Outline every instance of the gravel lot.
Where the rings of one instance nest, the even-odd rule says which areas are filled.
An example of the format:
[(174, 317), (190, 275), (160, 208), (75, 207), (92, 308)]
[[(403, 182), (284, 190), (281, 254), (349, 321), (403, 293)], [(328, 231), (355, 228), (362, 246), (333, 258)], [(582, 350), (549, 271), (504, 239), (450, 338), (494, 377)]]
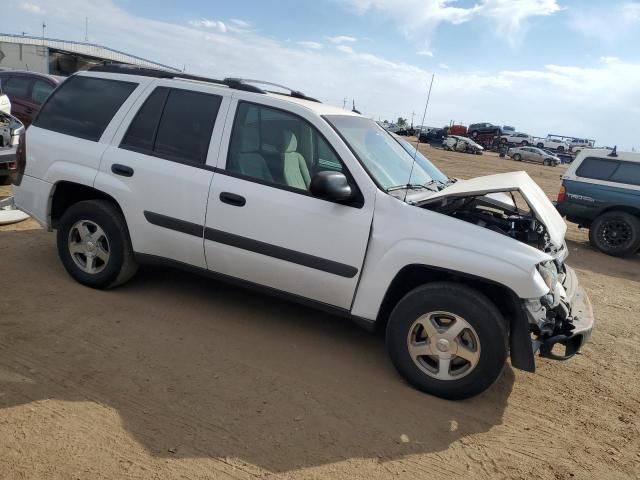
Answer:
[[(585, 232), (572, 225), (569, 231), (570, 262), (592, 299), (597, 322), (592, 342), (580, 354), (565, 364), (539, 359), (537, 373), (530, 374), (507, 368), (498, 383), (484, 395), (462, 402), (448, 402), (419, 393), (405, 384), (387, 359), (382, 335), (368, 334), (347, 321), (190, 274), (145, 267), (131, 283), (110, 292), (90, 290), (69, 279), (57, 258), (54, 237), (30, 221), (0, 229), (0, 367), (0, 479), (207, 478), (350, 478), (443, 478), (639, 479), (640, 475), (640, 257), (619, 260), (591, 250)], [(450, 153), (425, 147), (425, 151), (447, 174), (463, 178), (524, 168), (552, 198), (557, 194), (563, 169), (516, 163), (490, 154), (479, 156)], [(0, 198), (10, 190), (0, 186)]]

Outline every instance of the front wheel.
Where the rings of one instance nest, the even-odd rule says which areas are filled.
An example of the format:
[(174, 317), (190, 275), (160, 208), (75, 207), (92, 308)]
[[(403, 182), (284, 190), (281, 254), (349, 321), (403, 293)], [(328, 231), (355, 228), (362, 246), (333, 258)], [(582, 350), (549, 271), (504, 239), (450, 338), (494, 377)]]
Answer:
[(513, 158), (513, 160), (517, 161), (521, 161), (522, 158), (521, 155), (516, 153), (517, 154), (514, 154), (512, 158)]
[(386, 331), (386, 343), (392, 362), (401, 375), (412, 385), (422, 391), (444, 398), (454, 400), (468, 398), (483, 392), (495, 382), (503, 370), (507, 354), (507, 335), (503, 318), (493, 303), (480, 293), (463, 285), (447, 282), (436, 282), (419, 287), (411, 291), (396, 305), (390, 317)]
[(120, 212), (113, 203), (103, 200), (80, 201), (72, 206), (62, 215), (57, 233), (57, 247), (60, 259), (68, 273), (78, 282), (89, 287), (102, 289), (114, 287), (125, 282), (133, 276), (137, 269), (125, 220)]
[(521, 143), (522, 146), (528, 146), (528, 144), (529, 144), (527, 140), (523, 140)]
[(544, 144), (543, 143), (539, 143), (535, 145), (537, 146), (535, 147), (540, 148), (544, 148)]
[(634, 254), (640, 247), (640, 219), (628, 213), (619, 211), (611, 211), (603, 214), (596, 218), (590, 227), (589, 232), (589, 239), (592, 246), (606, 254), (614, 256), (624, 256)]

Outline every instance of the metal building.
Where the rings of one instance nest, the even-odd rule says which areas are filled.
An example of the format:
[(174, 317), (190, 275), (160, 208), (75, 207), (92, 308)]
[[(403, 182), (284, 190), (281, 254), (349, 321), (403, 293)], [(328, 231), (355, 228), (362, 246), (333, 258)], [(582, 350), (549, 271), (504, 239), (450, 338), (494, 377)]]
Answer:
[(68, 76), (80, 70), (85, 70), (92, 66), (106, 61), (129, 64), (173, 71), (181, 71), (175, 68), (99, 45), (87, 43), (28, 36), (5, 34), (0, 33), (0, 69), (19, 70), (25, 70), (61, 76)]

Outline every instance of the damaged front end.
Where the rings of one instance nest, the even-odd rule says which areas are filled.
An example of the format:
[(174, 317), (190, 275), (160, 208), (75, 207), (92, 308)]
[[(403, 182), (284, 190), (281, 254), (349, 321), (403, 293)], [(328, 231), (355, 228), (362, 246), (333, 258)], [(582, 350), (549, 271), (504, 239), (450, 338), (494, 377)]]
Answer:
[(564, 240), (566, 225), (556, 212), (549, 210), (550, 203), (546, 197), (540, 197), (538, 190), (523, 182), (524, 188), (512, 187), (499, 191), (461, 191), (438, 195), (416, 205), (496, 232), (533, 247), (548, 255), (551, 259), (537, 265), (537, 272), (548, 288), (548, 293), (540, 298), (528, 299), (517, 299), (519, 319), (512, 319), (510, 330), (512, 363), (514, 367), (531, 371), (535, 370), (534, 355), (538, 351), (542, 357), (565, 361), (575, 355), (590, 337), (593, 326), (593, 315), (589, 299), (579, 286), (575, 272), (564, 263), (568, 253)]

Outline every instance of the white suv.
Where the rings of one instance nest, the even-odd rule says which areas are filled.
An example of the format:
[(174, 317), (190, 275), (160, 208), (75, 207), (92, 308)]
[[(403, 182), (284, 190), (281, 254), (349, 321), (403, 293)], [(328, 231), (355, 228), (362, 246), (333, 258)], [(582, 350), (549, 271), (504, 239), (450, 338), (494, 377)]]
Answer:
[[(272, 94), (251, 83), (234, 79), (214, 80), (173, 73), (110, 65), (72, 76), (50, 96), (19, 146), (15, 202), (47, 228), (57, 230), (58, 254), (71, 277), (93, 288), (113, 288), (131, 277), (140, 263), (163, 263), (277, 294), (351, 319), (368, 328), (384, 325), (389, 353), (398, 371), (417, 389), (454, 400), (481, 393), (497, 379), (509, 353), (514, 367), (534, 372), (534, 352), (561, 360), (572, 356), (590, 336), (593, 320), (591, 308), (572, 270), (566, 266), (565, 223), (542, 191), (524, 172), (501, 174), (464, 181), (451, 182), (423, 157), (410, 153), (371, 119), (314, 101), (299, 92)], [(550, 348), (559, 343), (566, 347), (564, 355), (556, 355)]]

